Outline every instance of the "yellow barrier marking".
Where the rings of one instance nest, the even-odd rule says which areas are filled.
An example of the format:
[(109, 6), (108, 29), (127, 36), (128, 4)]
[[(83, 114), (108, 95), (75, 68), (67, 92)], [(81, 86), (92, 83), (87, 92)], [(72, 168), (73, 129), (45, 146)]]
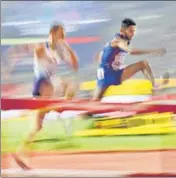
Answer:
[[(139, 134), (137, 135), (144, 134), (152, 134), (171, 133), (176, 132), (176, 127), (174, 127), (174, 121), (173, 123), (174, 114), (170, 112), (166, 113), (156, 113), (143, 115), (137, 115), (129, 118), (123, 119), (116, 119), (115, 123), (112, 122), (112, 120), (100, 120), (98, 121), (97, 126), (103, 127), (101, 128), (86, 129), (81, 131), (77, 131), (75, 135), (78, 136), (93, 136), (112, 135), (130, 135)], [(142, 116), (144, 120), (148, 122), (146, 123), (145, 121), (145, 125), (136, 126), (125, 128), (111, 128), (116, 125), (121, 125), (122, 127), (124, 123), (123, 120), (127, 121), (126, 122), (125, 125), (129, 126), (129, 121), (137, 118), (141, 118)], [(150, 121), (154, 119), (155, 121), (156, 122), (157, 120), (157, 124), (154, 124)], [(111, 126), (112, 127), (108, 129), (107, 126)]]
[(117, 117), (111, 118), (96, 119), (93, 124), (94, 124), (94, 126), (98, 128), (117, 127), (131, 127), (143, 125), (154, 124), (168, 123), (172, 122), (173, 118), (173, 113), (169, 112), (167, 113), (152, 113), (142, 114), (138, 114), (134, 116), (121, 118), (119, 117), (118, 119)]
[(176, 133), (176, 128), (172, 126), (174, 125), (172, 124), (161, 124), (156, 126), (150, 125), (138, 127), (121, 129), (90, 129), (82, 131), (77, 131), (75, 134), (75, 136), (99, 136), (108, 135), (106, 136), (115, 135), (132, 135), (149, 134), (154, 134), (171, 133)]
[[(120, 85), (116, 86), (112, 86), (108, 88), (108, 89), (104, 95), (105, 96), (117, 95), (130, 94), (143, 94), (148, 95), (146, 94), (151, 94), (152, 85), (150, 84), (152, 83), (147, 80), (143, 79), (132, 79), (124, 82)], [(80, 88), (80, 90), (84, 91), (88, 90), (94, 90), (96, 86), (96, 81), (94, 80), (95, 81), (90, 81), (81, 83)], [(176, 79), (170, 79), (168, 84), (163, 86), (162, 89), (167, 88), (176, 87)], [(163, 81), (160, 79), (156, 79), (156, 83), (157, 82)]]

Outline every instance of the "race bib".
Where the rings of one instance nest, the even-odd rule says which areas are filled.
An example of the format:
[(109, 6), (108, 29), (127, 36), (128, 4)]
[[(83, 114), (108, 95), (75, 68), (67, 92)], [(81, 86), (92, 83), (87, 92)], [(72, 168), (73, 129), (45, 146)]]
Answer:
[(99, 68), (98, 70), (97, 68), (97, 78), (100, 80), (104, 79), (104, 69), (103, 68)]

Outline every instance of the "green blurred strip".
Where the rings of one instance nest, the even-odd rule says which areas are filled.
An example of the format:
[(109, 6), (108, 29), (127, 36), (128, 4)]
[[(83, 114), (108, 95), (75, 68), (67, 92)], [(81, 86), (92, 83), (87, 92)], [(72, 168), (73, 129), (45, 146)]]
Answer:
[(34, 43), (47, 41), (47, 39), (45, 38), (22, 38), (14, 39), (16, 38), (12, 39), (1, 39), (1, 45), (16, 45), (25, 44)]

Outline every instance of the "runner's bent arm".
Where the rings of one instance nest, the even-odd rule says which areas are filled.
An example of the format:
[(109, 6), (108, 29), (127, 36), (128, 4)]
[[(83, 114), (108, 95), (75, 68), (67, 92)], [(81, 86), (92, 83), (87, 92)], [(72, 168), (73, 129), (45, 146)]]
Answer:
[(72, 61), (70, 61), (72, 66), (75, 71), (79, 70), (78, 69), (78, 58), (76, 54), (72, 48), (68, 45), (67, 48), (71, 57), (70, 60)]
[(60, 50), (58, 54), (60, 55), (61, 59), (62, 59), (69, 63), (69, 66), (70, 64), (72, 68), (76, 71), (78, 70), (78, 58), (76, 54), (73, 50), (68, 44), (66, 41), (62, 40), (60, 40), (60, 44), (61, 42), (66, 49), (67, 49), (70, 56), (70, 58), (68, 58), (68, 56), (62, 51), (64, 50)]

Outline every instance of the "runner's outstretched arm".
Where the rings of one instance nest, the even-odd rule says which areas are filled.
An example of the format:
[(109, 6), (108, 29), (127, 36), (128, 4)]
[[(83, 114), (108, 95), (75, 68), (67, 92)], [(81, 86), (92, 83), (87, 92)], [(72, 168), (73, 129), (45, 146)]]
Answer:
[(113, 47), (117, 47), (126, 51), (130, 54), (133, 55), (143, 55), (147, 54), (160, 55), (162, 56), (163, 55), (166, 53), (166, 49), (165, 48), (151, 49), (144, 49), (146, 50), (140, 49), (132, 48), (123, 41), (124, 40), (118, 39), (114, 39), (113, 41), (112, 39), (111, 46)]

